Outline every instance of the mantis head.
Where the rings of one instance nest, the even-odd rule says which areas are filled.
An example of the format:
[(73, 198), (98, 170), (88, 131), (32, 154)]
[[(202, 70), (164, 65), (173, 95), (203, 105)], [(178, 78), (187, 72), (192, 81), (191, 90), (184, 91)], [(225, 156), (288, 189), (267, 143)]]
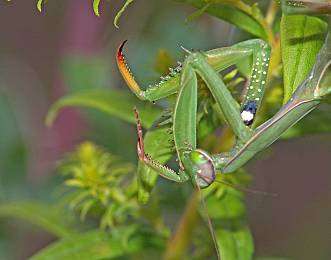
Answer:
[(205, 188), (207, 187), (214, 182), (216, 174), (215, 166), (214, 165), (212, 159), (208, 153), (200, 149), (196, 149), (194, 150), (189, 152), (188, 159), (188, 166), (185, 165), (185, 169), (192, 177), (192, 181), (193, 181), (195, 185), (199, 186), (201, 188)]

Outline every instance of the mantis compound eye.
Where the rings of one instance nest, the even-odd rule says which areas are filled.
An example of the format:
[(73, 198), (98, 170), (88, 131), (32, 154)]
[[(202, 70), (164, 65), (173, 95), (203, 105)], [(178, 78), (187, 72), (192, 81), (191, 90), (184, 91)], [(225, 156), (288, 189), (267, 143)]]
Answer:
[(190, 153), (190, 157), (192, 165), (196, 183), (199, 187), (204, 188), (208, 187), (208, 186), (214, 182), (215, 178), (215, 168), (213, 162), (211, 158), (206, 152), (199, 149), (198, 149), (196, 150), (195, 150)]

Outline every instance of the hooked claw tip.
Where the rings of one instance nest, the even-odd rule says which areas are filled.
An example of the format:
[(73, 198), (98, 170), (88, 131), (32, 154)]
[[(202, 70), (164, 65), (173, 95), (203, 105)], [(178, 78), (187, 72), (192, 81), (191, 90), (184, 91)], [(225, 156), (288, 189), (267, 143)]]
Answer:
[(126, 44), (127, 40), (124, 40), (120, 45), (118, 49), (118, 52), (121, 53), (125, 44)]
[(139, 118), (139, 112), (136, 106), (135, 108), (134, 106), (133, 110), (136, 115), (137, 118)]

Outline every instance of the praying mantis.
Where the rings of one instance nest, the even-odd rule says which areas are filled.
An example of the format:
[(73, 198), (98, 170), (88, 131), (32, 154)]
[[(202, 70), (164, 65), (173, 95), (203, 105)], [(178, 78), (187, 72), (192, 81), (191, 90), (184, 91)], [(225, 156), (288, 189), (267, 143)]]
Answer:
[[(117, 56), (118, 68), (131, 91), (140, 99), (153, 102), (176, 94), (176, 100), (172, 118), (172, 131), (176, 151), (179, 163), (179, 171), (177, 172), (163, 165), (145, 153), (143, 135), (139, 117), (139, 112), (135, 110), (137, 123), (138, 139), (137, 149), (139, 160), (162, 176), (174, 182), (182, 183), (190, 180), (195, 187), (206, 188), (215, 181), (216, 173), (228, 173), (233, 172), (243, 166), (258, 153), (264, 150), (279, 138), (289, 128), (316, 108), (331, 91), (331, 83), (328, 77), (331, 63), (331, 37), (330, 28), (328, 35), (316, 59), (316, 63), (307, 78), (300, 84), (287, 103), (271, 118), (264, 123), (255, 128), (252, 124), (259, 110), (265, 90), (270, 56), (270, 48), (267, 43), (259, 39), (253, 39), (238, 43), (230, 47), (225, 47), (203, 52), (199, 51), (190, 51), (183, 48), (187, 55), (184, 62), (174, 69), (158, 83), (142, 90), (128, 67), (123, 51), (125, 40), (118, 49)], [(197, 120), (198, 76), (204, 81), (225, 118), (226, 122), (236, 136), (236, 143), (230, 151), (211, 155), (206, 151), (197, 148), (197, 137), (196, 128)], [(249, 56), (252, 56), (253, 63), (250, 81), (241, 104), (236, 101), (227, 88), (219, 74), (219, 72), (235, 64), (240, 60)], [(290, 12), (298, 13), (313, 13), (321, 8), (321, 3), (286, 1), (288, 3), (293, 2)], [(327, 11), (323, 9), (323, 14)]]
[[(322, 47), (317, 55), (315, 64), (306, 78), (301, 82), (287, 102), (267, 121), (257, 126), (253, 123), (259, 112), (267, 85), (268, 68), (271, 54), (271, 48), (266, 42), (260, 39), (253, 39), (238, 43), (232, 46), (205, 51), (190, 51), (183, 48), (187, 55), (184, 61), (175, 68), (170, 70), (170, 75), (162, 77), (160, 82), (143, 90), (135, 79), (130, 70), (123, 52), (125, 41), (119, 46), (117, 54), (117, 63), (120, 71), (129, 88), (139, 99), (154, 102), (171, 96), (175, 98), (175, 102), (171, 117), (172, 136), (174, 141), (174, 145), (180, 168), (177, 172), (163, 165), (145, 152), (143, 133), (140, 121), (139, 111), (135, 109), (138, 136), (137, 151), (140, 162), (152, 170), (165, 178), (178, 183), (191, 181), (194, 187), (199, 190), (205, 188), (218, 181), (215, 175), (234, 172), (243, 166), (258, 154), (262, 152), (274, 142), (288, 129), (316, 108), (331, 91), (331, 31), (329, 22), (328, 34)], [(229, 127), (236, 137), (236, 142), (230, 151), (216, 154), (211, 154), (197, 147), (197, 117), (199, 90), (199, 80), (203, 81)], [(233, 96), (219, 73), (247, 57), (251, 57), (252, 61), (251, 75), (242, 99), (239, 104)], [(323, 3), (303, 1), (282, 1), (282, 7), (284, 12), (299, 14), (310, 14), (331, 13), (331, 4)], [(218, 257), (220, 256), (212, 225), (208, 217), (210, 231), (213, 238)]]

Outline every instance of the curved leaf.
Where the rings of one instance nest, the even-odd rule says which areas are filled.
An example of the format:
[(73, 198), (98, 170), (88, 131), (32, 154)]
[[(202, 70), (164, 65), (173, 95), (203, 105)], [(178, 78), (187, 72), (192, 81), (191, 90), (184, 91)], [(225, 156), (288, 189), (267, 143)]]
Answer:
[(42, 10), (42, 8), (43, 0), (38, 0), (37, 4), (37, 8), (40, 13)]
[(135, 123), (135, 115), (133, 111), (133, 107), (137, 107), (141, 114), (141, 122), (144, 127), (150, 127), (161, 111), (159, 107), (148, 103), (143, 103), (133, 96), (124, 91), (117, 91), (113, 90), (109, 91), (105, 90), (89, 90), (63, 97), (57, 101), (51, 107), (46, 118), (46, 123), (49, 127), (57, 116), (60, 110), (66, 107), (85, 107), (95, 109), (119, 118), (131, 123)]
[[(263, 39), (267, 40), (267, 34), (265, 30), (261, 24), (255, 19), (251, 16), (235, 7), (240, 4), (239, 1), (232, 1), (235, 2), (231, 5), (228, 1), (223, 1), (228, 3), (226, 4), (222, 4), (221, 1), (217, 1), (217, 3), (211, 1), (199, 0), (176, 0), (176, 1), (192, 5), (197, 8), (202, 10), (211, 15), (222, 19), (231, 23), (235, 25), (241, 29), (253, 35)], [(256, 13), (257, 7), (252, 7), (252, 13)]]
[(30, 259), (32, 260), (57, 259), (81, 259), (79, 260), (88, 259), (99, 259), (112, 258), (120, 256), (124, 254), (124, 251), (120, 241), (116, 239), (112, 239), (106, 232), (100, 231), (94, 231), (87, 233), (74, 235), (54, 243), (53, 243), (44, 249), (40, 251)]
[(96, 16), (97, 16), (101, 15), (99, 13), (99, 8), (100, 0), (93, 0), (93, 9)]
[(210, 218), (215, 220), (216, 228), (216, 236), (220, 251), (221, 257), (222, 259), (245, 260), (252, 259), (254, 252), (254, 244), (252, 235), (247, 224), (244, 197), (243, 193), (230, 187), (223, 186), (222, 188), (226, 190), (223, 196), (218, 200), (215, 195), (207, 199), (208, 211)]
[(68, 217), (65, 217), (62, 212), (44, 203), (29, 201), (24, 202), (13, 202), (2, 204), (0, 204), (0, 217), (12, 218), (16, 218), (30, 223), (40, 227), (46, 231), (58, 237), (64, 237), (76, 233), (69, 225)]
[(127, 255), (143, 249), (146, 247), (161, 248), (163, 242), (158, 237), (154, 236), (150, 233), (145, 233), (139, 232), (135, 226), (129, 226), (115, 229), (112, 229), (110, 233), (104, 231), (96, 230), (81, 234), (74, 235), (53, 243), (33, 256), (30, 260), (44, 260), (59, 259), (64, 260), (68, 259), (72, 260), (76, 259), (80, 260), (111, 259)]
[(222, 259), (241, 260), (248, 260), (252, 259), (254, 251), (253, 238), (249, 229), (247, 225), (243, 225), (239, 227), (230, 227), (222, 229), (217, 229), (216, 234), (218, 241), (221, 255)]
[(297, 15), (289, 16), (283, 15), (281, 22), (281, 47), (283, 66), (284, 88), (284, 104), (288, 101), (295, 90), (301, 82), (305, 79), (312, 68), (315, 62), (317, 54), (321, 47), (324, 41), (327, 28), (327, 24), (318, 18), (302, 15)]
[(134, 0), (126, 0), (126, 2), (124, 4), (121, 8), (116, 15), (114, 19), (114, 25), (117, 29), (118, 27), (119, 29), (118, 22), (119, 19), (126, 9)]

